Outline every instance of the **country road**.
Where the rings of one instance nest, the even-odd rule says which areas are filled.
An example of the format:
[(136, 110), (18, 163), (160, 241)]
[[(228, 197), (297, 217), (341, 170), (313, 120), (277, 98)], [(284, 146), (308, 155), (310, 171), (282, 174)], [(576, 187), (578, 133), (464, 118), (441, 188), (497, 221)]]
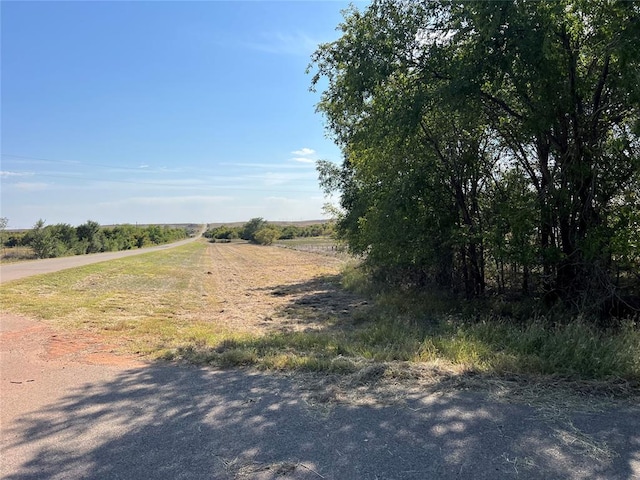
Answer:
[(0, 265), (0, 284), (3, 283), (40, 274), (52, 273), (58, 271), (116, 259), (172, 248), (192, 242), (201, 237), (206, 230), (207, 225), (203, 225), (200, 230), (195, 236), (188, 239), (168, 244), (138, 249), (73, 256), (38, 260), (34, 260)]

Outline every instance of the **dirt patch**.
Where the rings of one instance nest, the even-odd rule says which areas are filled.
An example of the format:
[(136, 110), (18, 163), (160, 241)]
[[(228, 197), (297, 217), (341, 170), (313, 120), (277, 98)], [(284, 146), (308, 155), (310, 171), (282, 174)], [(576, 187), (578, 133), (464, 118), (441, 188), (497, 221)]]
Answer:
[(116, 346), (107, 344), (101, 337), (84, 331), (82, 335), (62, 333), (55, 333), (50, 335), (47, 341), (46, 360), (52, 360), (71, 361), (96, 365), (133, 366), (139, 366), (143, 364), (134, 356), (118, 354)]
[(1, 318), (0, 343), (3, 352), (18, 352), (22, 355), (38, 359), (45, 362), (72, 362), (99, 365), (110, 365), (128, 367), (142, 366), (142, 362), (134, 356), (118, 354), (114, 345), (110, 345), (102, 338), (89, 332), (79, 331), (70, 333), (59, 331), (50, 326), (25, 317), (3, 313)]

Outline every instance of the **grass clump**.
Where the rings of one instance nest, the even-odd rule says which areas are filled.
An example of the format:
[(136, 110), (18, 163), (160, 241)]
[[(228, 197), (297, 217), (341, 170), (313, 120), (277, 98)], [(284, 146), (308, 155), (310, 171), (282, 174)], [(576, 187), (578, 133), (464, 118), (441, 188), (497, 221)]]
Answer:
[(471, 337), (483, 342), (490, 347), (489, 366), (498, 371), (521, 371), (535, 373), (599, 379), (610, 377), (622, 377), (630, 379), (640, 379), (640, 332), (631, 322), (617, 332), (603, 332), (577, 318), (566, 325), (550, 326), (542, 320), (537, 320), (527, 325), (511, 325), (499, 321), (485, 322), (467, 326), (466, 330)]
[(573, 379), (623, 379), (636, 382), (640, 380), (640, 330), (636, 322), (628, 321), (622, 328), (605, 331), (579, 318), (548, 319), (536, 314), (527, 306), (522, 306), (521, 318), (514, 319), (512, 306), (505, 315), (496, 315), (495, 309), (478, 303), (464, 302), (436, 292), (391, 292), (383, 290), (371, 283), (357, 266), (348, 266), (343, 277), (343, 286), (358, 292), (366, 292), (375, 297), (376, 320), (355, 334), (364, 349), (359, 352), (367, 358), (381, 361), (404, 360), (415, 362), (445, 361), (477, 371), (498, 374), (508, 373), (561, 376)]

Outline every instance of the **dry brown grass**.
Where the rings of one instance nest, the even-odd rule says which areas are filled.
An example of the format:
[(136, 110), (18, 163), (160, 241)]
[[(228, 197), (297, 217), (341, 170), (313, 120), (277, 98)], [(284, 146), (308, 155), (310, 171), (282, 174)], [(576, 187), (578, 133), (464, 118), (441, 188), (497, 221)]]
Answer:
[(11, 263), (20, 262), (28, 260), (33, 260), (37, 258), (32, 248), (27, 246), (19, 246), (17, 247), (10, 247), (2, 248), (0, 252), (0, 263), (4, 264)]
[(213, 314), (220, 321), (235, 331), (257, 334), (262, 334), (269, 331), (294, 330), (311, 327), (308, 322), (303, 325), (276, 313), (302, 295), (310, 296), (322, 292), (322, 280), (318, 281), (315, 289), (311, 286), (310, 281), (338, 274), (343, 262), (337, 259), (283, 249), (244, 244), (216, 244), (208, 245), (207, 255), (212, 260), (208, 271), (209, 283), (209, 294), (215, 298), (215, 310)]

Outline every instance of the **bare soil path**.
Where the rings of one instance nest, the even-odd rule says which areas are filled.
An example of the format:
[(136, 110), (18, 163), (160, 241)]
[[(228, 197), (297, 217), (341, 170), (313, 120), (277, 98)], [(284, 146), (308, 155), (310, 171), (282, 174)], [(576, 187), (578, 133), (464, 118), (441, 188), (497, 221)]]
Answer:
[[(7, 479), (398, 479), (640, 479), (640, 410), (637, 406), (601, 399), (554, 396), (553, 392), (514, 393), (525, 386), (491, 385), (483, 387), (446, 378), (383, 381), (372, 372), (344, 377), (267, 373), (243, 369), (223, 370), (142, 362), (138, 358), (117, 355), (104, 338), (85, 333), (59, 331), (39, 321), (3, 313), (0, 322), (0, 478)], [(219, 318), (230, 323), (239, 322), (254, 330), (315, 328), (312, 317), (306, 324), (296, 324), (295, 306), (305, 304), (310, 272), (331, 271), (331, 260), (314, 261), (311, 254), (282, 253), (277, 249), (250, 250), (236, 245), (210, 245), (210, 273), (204, 273), (212, 284)], [(269, 321), (270, 312), (284, 307), (288, 296), (292, 315)], [(327, 296), (328, 308), (339, 310), (354, 299)], [(322, 298), (323, 284), (315, 285), (314, 301)], [(306, 281), (304, 292), (297, 288)]]

